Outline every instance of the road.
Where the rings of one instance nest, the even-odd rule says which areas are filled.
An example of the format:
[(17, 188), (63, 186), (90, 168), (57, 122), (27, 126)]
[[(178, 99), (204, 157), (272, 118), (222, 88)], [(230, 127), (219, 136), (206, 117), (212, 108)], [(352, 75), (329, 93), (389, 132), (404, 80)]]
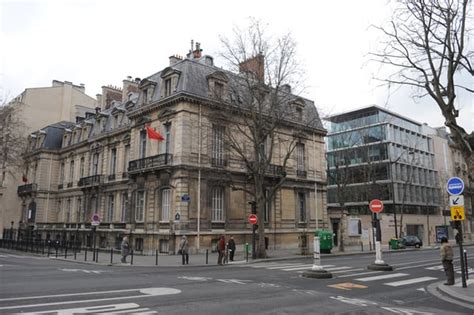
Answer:
[[(138, 267), (134, 266), (106, 266), (78, 263), (33, 256), (20, 252), (0, 251), (0, 271), (1, 275), (0, 300), (0, 314), (22, 313), (31, 314), (67, 314), (82, 313), (105, 314), (310, 314), (472, 314), (474, 310), (459, 304), (449, 303), (434, 296), (427, 290), (431, 284), (446, 280), (436, 250), (401, 252), (385, 255), (383, 259), (397, 269), (392, 272), (376, 272), (367, 270), (366, 266), (374, 261), (374, 257), (365, 255), (351, 256), (324, 257), (323, 264), (335, 276), (331, 279), (310, 279), (301, 277), (301, 272), (311, 266), (311, 259), (306, 258), (284, 261), (218, 266)], [(474, 260), (470, 259), (469, 265), (474, 267)], [(470, 269), (473, 278), (474, 271)]]

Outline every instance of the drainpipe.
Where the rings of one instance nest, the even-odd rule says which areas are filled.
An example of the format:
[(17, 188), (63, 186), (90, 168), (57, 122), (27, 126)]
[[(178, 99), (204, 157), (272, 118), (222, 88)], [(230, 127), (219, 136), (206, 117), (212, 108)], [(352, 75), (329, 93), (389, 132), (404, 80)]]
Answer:
[(201, 104), (199, 104), (199, 113), (198, 128), (199, 132), (198, 139), (198, 182), (197, 203), (197, 247), (196, 245), (198, 254), (199, 253), (200, 247), (200, 226), (201, 204), (201, 140), (202, 136), (201, 115)]

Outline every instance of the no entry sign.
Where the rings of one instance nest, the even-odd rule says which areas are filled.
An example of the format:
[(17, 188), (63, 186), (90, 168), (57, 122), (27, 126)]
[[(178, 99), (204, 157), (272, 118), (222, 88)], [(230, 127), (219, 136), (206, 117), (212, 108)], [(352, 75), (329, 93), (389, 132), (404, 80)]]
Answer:
[(257, 216), (255, 214), (251, 214), (250, 216), (249, 214), (248, 221), (251, 225), (253, 225), (257, 224), (258, 220)]
[(373, 199), (369, 204), (369, 206), (370, 210), (374, 213), (380, 213), (383, 209), (384, 207), (382, 201), (377, 199)]

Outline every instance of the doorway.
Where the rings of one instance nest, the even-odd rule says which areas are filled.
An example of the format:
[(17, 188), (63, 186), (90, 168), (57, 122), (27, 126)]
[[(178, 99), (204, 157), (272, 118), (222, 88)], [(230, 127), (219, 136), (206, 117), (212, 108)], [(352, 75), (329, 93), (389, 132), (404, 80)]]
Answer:
[(337, 247), (338, 245), (338, 238), (339, 228), (340, 220), (338, 219), (331, 219), (331, 223), (333, 234), (333, 241), (334, 247)]

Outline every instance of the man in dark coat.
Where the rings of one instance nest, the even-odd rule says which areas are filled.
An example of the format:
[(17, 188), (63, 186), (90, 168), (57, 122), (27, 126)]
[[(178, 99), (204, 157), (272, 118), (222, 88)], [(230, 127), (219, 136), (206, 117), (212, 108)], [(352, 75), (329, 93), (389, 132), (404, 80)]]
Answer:
[(223, 235), (221, 235), (218, 241), (217, 247), (218, 251), (218, 263), (219, 265), (223, 265), (223, 259), (225, 255), (225, 246), (226, 248), (225, 236)]
[(236, 248), (236, 245), (233, 236), (231, 236), (229, 242), (228, 241), (229, 258), (230, 261), (233, 261), (234, 256)]

